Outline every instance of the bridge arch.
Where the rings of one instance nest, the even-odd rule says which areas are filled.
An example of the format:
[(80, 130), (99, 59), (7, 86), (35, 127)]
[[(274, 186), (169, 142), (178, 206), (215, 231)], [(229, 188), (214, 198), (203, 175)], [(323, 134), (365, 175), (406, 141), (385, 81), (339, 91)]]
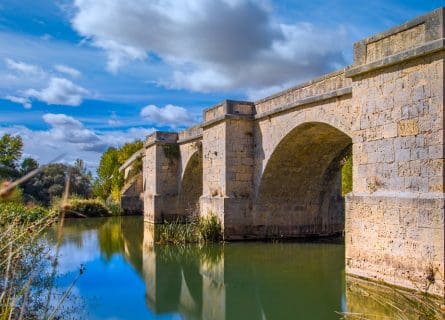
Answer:
[(193, 215), (199, 213), (199, 199), (202, 194), (203, 188), (203, 170), (202, 151), (199, 147), (189, 158), (185, 166), (181, 176), (179, 195), (180, 214), (187, 216)]
[(344, 228), (344, 200), (341, 187), (341, 169), (346, 158), (352, 154), (352, 139), (348, 134), (329, 124), (322, 122), (305, 122), (298, 125), (288, 132), (279, 142), (268, 157), (257, 187), (254, 202), (253, 219), (255, 225), (265, 229), (262, 233), (291, 236), (329, 235), (342, 232)]

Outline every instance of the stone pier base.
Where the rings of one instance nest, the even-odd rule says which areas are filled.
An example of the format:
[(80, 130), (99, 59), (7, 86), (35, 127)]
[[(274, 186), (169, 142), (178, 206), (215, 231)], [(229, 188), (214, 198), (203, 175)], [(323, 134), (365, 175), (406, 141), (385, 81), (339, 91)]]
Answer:
[(424, 194), (408, 193), (387, 193), (363, 194), (356, 193), (348, 195), (346, 201), (345, 243), (346, 249), (346, 273), (385, 282), (395, 285), (418, 290), (427, 291), (432, 294), (444, 296), (444, 193), (428, 193)]

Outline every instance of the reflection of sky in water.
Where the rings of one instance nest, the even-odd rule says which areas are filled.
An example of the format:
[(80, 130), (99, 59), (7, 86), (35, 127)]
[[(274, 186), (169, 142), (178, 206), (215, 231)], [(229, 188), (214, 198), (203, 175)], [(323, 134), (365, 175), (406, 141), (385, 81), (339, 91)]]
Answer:
[(75, 303), (81, 303), (87, 310), (76, 310), (78, 315), (85, 314), (85, 319), (180, 319), (180, 317), (167, 315), (163, 316), (154, 316), (146, 306), (145, 301), (145, 283), (120, 253), (113, 254), (109, 262), (101, 256), (97, 230), (82, 231), (77, 235), (68, 235), (64, 240), (59, 250), (59, 262), (57, 271), (60, 276), (57, 282), (57, 287), (54, 292), (60, 296), (65, 288), (69, 287), (79, 270), (81, 264), (85, 266), (86, 272), (80, 277), (70, 293), (70, 297), (64, 306), (70, 308)]
[(81, 248), (75, 241), (70, 241), (70, 237), (67, 237), (63, 243), (60, 247), (59, 252), (59, 259), (58, 270), (59, 274), (63, 274), (79, 270), (80, 265), (96, 260), (100, 257), (100, 249), (98, 245), (97, 231), (93, 230), (94, 231), (88, 231), (82, 232), (79, 236), (81, 239)]
[[(77, 292), (81, 294), (83, 301), (87, 308), (88, 319), (149, 319), (154, 318), (145, 305), (145, 284), (140, 278), (134, 270), (125, 260), (121, 255), (114, 255), (108, 263), (97, 254), (97, 259), (91, 260), (85, 263), (86, 271), (79, 279), (75, 287)], [(65, 287), (69, 286), (75, 273), (75, 272), (63, 276), (60, 280), (60, 284)], [(82, 251), (87, 248), (81, 248)], [(172, 317), (165, 317), (169, 319)]]

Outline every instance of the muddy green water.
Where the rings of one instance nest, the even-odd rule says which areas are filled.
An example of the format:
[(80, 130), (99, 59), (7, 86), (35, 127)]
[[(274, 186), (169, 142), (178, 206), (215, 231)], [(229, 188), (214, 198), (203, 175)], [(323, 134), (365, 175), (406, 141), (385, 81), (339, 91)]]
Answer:
[(153, 245), (153, 229), (145, 226), (141, 217), (67, 220), (64, 229), (64, 240), (60, 248), (57, 284), (58, 291), (68, 287), (81, 265), (87, 269), (74, 286), (68, 303), (75, 304), (76, 316), (90, 319), (340, 319), (340, 312), (353, 312), (380, 316), (395, 316), (394, 312), (379, 301), (387, 292), (382, 293), (344, 276), (344, 245), (340, 243), (275, 243), (255, 242), (205, 246), (192, 245), (181, 247)]

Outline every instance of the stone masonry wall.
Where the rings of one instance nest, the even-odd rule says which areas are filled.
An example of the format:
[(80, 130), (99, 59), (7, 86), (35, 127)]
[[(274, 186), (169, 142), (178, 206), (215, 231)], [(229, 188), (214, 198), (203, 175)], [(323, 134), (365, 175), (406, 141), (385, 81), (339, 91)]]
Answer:
[(346, 272), (411, 288), (425, 290), (443, 296), (444, 292), (444, 98), (444, 54), (443, 47), (444, 25), (444, 11), (440, 9), (388, 31), (364, 40), (355, 45), (355, 64), (345, 73), (352, 78), (353, 103), (361, 108), (357, 114), (359, 120), (353, 128), (353, 174), (354, 184), (353, 193), (348, 195), (346, 205)]
[(369, 73), (354, 79), (354, 99), (358, 105), (362, 106), (360, 120), (354, 139), (354, 193), (349, 198), (346, 225), (346, 261), (349, 272), (390, 282), (413, 288), (417, 286), (427, 287), (430, 274), (435, 279), (430, 291), (439, 294), (443, 293), (444, 257), (444, 227), (443, 166), (444, 162), (443, 137), (443, 83), (444, 53), (438, 53), (433, 55)]

